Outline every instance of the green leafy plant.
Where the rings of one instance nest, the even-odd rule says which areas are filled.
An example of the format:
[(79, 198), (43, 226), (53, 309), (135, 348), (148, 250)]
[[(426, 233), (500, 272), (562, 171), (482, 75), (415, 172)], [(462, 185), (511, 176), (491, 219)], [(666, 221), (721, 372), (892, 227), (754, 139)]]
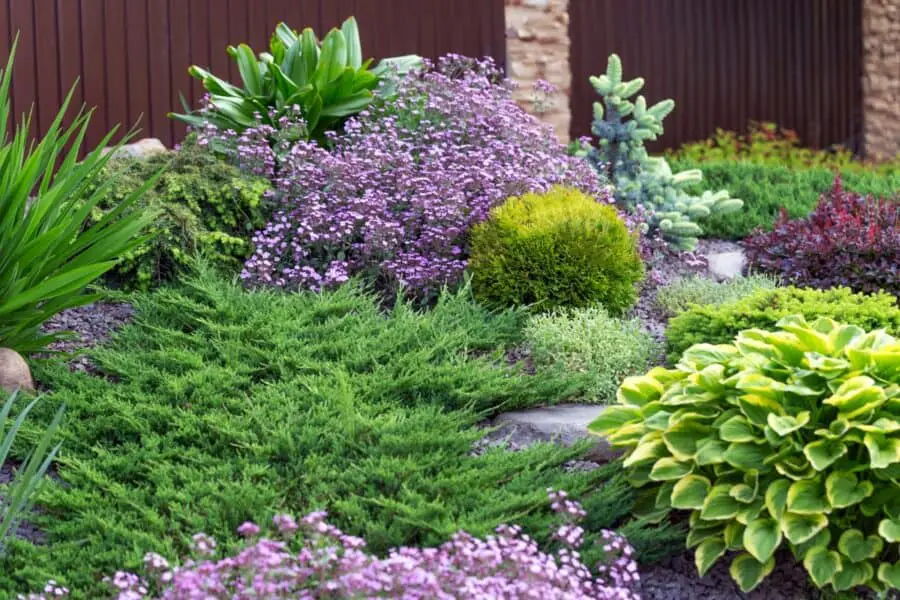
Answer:
[(810, 323), (797, 314), (778, 321), (776, 332), (753, 329), (741, 332), (731, 344), (699, 344), (686, 351), (675, 369), (656, 368), (644, 376), (627, 379), (618, 392), (618, 405), (607, 410), (589, 428), (606, 437), (613, 446), (626, 448), (624, 463), (633, 485), (640, 489), (643, 512), (657, 515), (673, 509), (690, 511), (688, 547), (694, 547), (697, 570), (703, 575), (728, 551), (740, 552), (731, 562), (730, 573), (743, 591), (752, 591), (773, 569), (778, 548), (788, 547), (818, 587), (844, 591), (863, 585), (878, 591), (900, 587), (900, 491), (900, 341), (881, 330), (871, 332), (822, 317)]
[(124, 159), (111, 161), (104, 170), (104, 175), (117, 175), (117, 186), (107, 189), (88, 219), (88, 226), (98, 222), (119, 206), (122, 201), (162, 170), (163, 174), (132, 208), (136, 211), (155, 214), (156, 218), (147, 228), (152, 238), (123, 254), (113, 270), (106, 276), (111, 282), (128, 290), (137, 289), (145, 290), (154, 285), (170, 280), (199, 256), (204, 256), (209, 263), (226, 271), (236, 271), (252, 251), (251, 235), (264, 225), (268, 216), (266, 197), (270, 184), (264, 179), (247, 176), (238, 169), (220, 160), (211, 152), (198, 144), (195, 136), (190, 136), (175, 153), (143, 159)]
[(794, 314), (803, 314), (808, 318), (825, 317), (859, 326), (866, 330), (885, 329), (890, 334), (900, 336), (900, 307), (896, 298), (889, 294), (881, 293), (871, 295), (855, 293), (847, 288), (834, 288), (826, 290), (799, 288), (792, 286), (770, 290), (761, 290), (743, 299), (720, 305), (702, 305), (694, 306), (669, 320), (666, 332), (668, 358), (673, 363), (678, 361), (684, 351), (698, 343), (728, 343), (742, 330), (754, 328), (772, 329), (781, 318)]
[(525, 345), (538, 371), (558, 371), (563, 375), (581, 382), (583, 399), (593, 402), (611, 402), (619, 385), (625, 377), (644, 371), (660, 351), (659, 345), (638, 319), (625, 320), (612, 317), (601, 307), (561, 310), (550, 314), (536, 315), (530, 319), (524, 331)]
[[(715, 189), (723, 188), (744, 201), (744, 210), (723, 215), (711, 215), (703, 224), (704, 236), (722, 239), (743, 239), (759, 228), (771, 231), (783, 208), (791, 218), (802, 218), (808, 216), (819, 202), (820, 197), (831, 189), (834, 179), (834, 171), (821, 167), (793, 169), (780, 164), (757, 164), (749, 162), (701, 162), (684, 159), (670, 161), (673, 169), (684, 170), (702, 168), (705, 184), (690, 184), (686, 189), (691, 194), (701, 194), (706, 184)], [(865, 195), (887, 198), (900, 194), (900, 172), (874, 172), (867, 170), (845, 169), (840, 173), (845, 190)]]
[(778, 287), (779, 280), (773, 276), (752, 274), (745, 277), (737, 277), (728, 281), (718, 282), (708, 277), (698, 276), (687, 277), (678, 279), (658, 289), (655, 298), (657, 306), (663, 310), (666, 315), (673, 316), (685, 311), (695, 305), (706, 306), (716, 306), (733, 302), (749, 296), (763, 289), (769, 290)]
[(5, 69), (0, 70), (0, 345), (27, 354), (40, 350), (54, 338), (40, 334), (40, 326), (45, 320), (64, 309), (93, 302), (98, 296), (84, 293), (86, 287), (114, 266), (118, 258), (142, 242), (139, 233), (152, 216), (130, 209), (145, 190), (153, 184), (153, 178), (124, 198), (115, 209), (86, 229), (81, 228), (91, 211), (105, 194), (116, 185), (115, 179), (100, 180), (103, 168), (111, 157), (100, 152), (110, 143), (115, 131), (106, 135), (95, 149), (79, 160), (91, 113), (79, 112), (66, 127), (63, 123), (74, 89), (67, 96), (58, 114), (39, 141), (30, 142), (31, 116), (11, 128), (10, 88), (16, 48), (14, 44)]
[(550, 310), (560, 307), (581, 307), (599, 304), (614, 314), (620, 314), (635, 303), (637, 286), (645, 271), (637, 249), (635, 236), (630, 233), (613, 206), (602, 204), (578, 190), (555, 187), (545, 194), (529, 194), (511, 199), (492, 211), (490, 218), (473, 229), (469, 267), (472, 275), (472, 288), (476, 299), (492, 307), (532, 306), (540, 310)]
[(594, 117), (592, 132), (597, 139), (597, 148), (586, 146), (576, 149), (577, 153), (585, 154), (596, 168), (614, 183), (617, 203), (631, 211), (642, 210), (647, 214), (650, 230), (660, 232), (665, 239), (680, 249), (693, 249), (702, 230), (696, 222), (713, 214), (725, 214), (739, 210), (743, 202), (730, 196), (727, 190), (705, 191), (697, 195), (687, 194), (686, 187), (702, 180), (703, 174), (698, 168), (674, 173), (665, 158), (650, 157), (643, 144), (663, 134), (662, 120), (674, 109), (674, 100), (664, 100), (648, 108), (644, 96), (633, 97), (643, 88), (644, 81), (641, 77), (624, 82), (621, 60), (614, 54), (609, 57), (606, 75), (590, 78), (591, 84), (603, 100), (594, 104)]
[[(63, 415), (64, 407), (60, 406), (48, 427), (43, 432), (37, 444), (16, 471), (10, 483), (5, 487), (0, 486), (0, 555), (4, 554), (4, 541), (14, 533), (24, 514), (30, 510), (35, 492), (60, 448), (61, 443), (51, 448), (50, 444), (55, 436)], [(19, 412), (6, 429), (13, 406), (19, 394), (13, 391), (0, 408), (0, 467), (5, 466), (12, 446), (25, 420), (40, 398), (36, 398)]]
[(356, 19), (350, 16), (339, 29), (333, 28), (320, 42), (310, 27), (299, 33), (283, 23), (279, 24), (271, 38), (268, 51), (258, 55), (247, 45), (229, 46), (227, 51), (237, 65), (244, 87), (235, 86), (196, 65), (189, 68), (189, 73), (201, 82), (209, 95), (209, 108), (199, 113), (170, 114), (174, 118), (196, 127), (211, 123), (223, 131), (232, 130), (239, 133), (260, 123), (278, 128), (283, 117), (295, 117), (294, 107), (298, 107), (306, 126), (306, 137), (322, 141), (326, 132), (340, 127), (345, 119), (362, 111), (372, 101), (374, 89), (393, 71), (402, 72), (421, 64), (421, 59), (414, 55), (386, 59), (370, 70), (371, 59), (364, 61)]

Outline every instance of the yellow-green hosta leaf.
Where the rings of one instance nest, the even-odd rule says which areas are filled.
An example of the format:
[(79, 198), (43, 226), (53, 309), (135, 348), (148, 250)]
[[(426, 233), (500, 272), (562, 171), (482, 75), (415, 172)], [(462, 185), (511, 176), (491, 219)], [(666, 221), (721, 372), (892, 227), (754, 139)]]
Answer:
[(833, 355), (835, 351), (834, 344), (829, 335), (821, 333), (809, 327), (793, 323), (784, 323), (784, 325), (779, 325), (780, 328), (794, 334), (807, 351), (814, 352), (825, 355)]
[(712, 438), (698, 442), (694, 460), (697, 465), (704, 466), (708, 465), (721, 464), (725, 462), (724, 455), (728, 447), (728, 443)]
[(745, 504), (753, 502), (756, 497), (756, 490), (752, 487), (746, 484), (739, 484), (732, 487), (729, 492), (729, 495), (737, 501)]
[(812, 370), (829, 380), (834, 379), (850, 371), (851, 367), (850, 363), (845, 359), (821, 355), (817, 353), (807, 353), (805, 357), (807, 366)]
[[(738, 373), (738, 378), (735, 384), (736, 388), (745, 392), (749, 395), (756, 396), (773, 404), (780, 406), (778, 402), (782, 397), (782, 393), (781, 389), (784, 384), (760, 373), (752, 372)], [(782, 410), (777, 413), (781, 414)]]
[(793, 544), (800, 544), (810, 539), (824, 529), (828, 524), (828, 518), (823, 514), (800, 514), (789, 512), (785, 512), (780, 521), (782, 530), (786, 538)]
[(880, 536), (890, 543), (900, 542), (900, 520), (884, 519), (879, 523), (878, 532)]
[(791, 482), (785, 479), (778, 479), (768, 485), (765, 494), (765, 505), (771, 517), (779, 521), (781, 520), (786, 510), (787, 504), (787, 497)]
[(636, 406), (642, 406), (648, 403), (659, 399), (665, 390), (665, 386), (650, 374), (643, 376), (628, 377), (624, 380), (617, 392), (617, 401), (621, 404)]
[(814, 469), (821, 472), (828, 468), (836, 461), (847, 453), (847, 448), (845, 444), (838, 440), (828, 439), (821, 439), (806, 445), (803, 450), (804, 455), (805, 455)]
[(723, 440), (729, 442), (752, 442), (761, 441), (762, 435), (762, 431), (756, 428), (743, 416), (734, 416), (722, 424), (719, 428), (719, 437)]
[(683, 353), (681, 362), (692, 367), (697, 371), (701, 371), (708, 366), (718, 364), (726, 364), (732, 359), (739, 357), (738, 349), (731, 345), (695, 344)]
[(669, 426), (672, 413), (661, 409), (660, 411), (656, 412), (651, 416), (644, 419), (643, 423), (647, 429), (657, 431), (665, 431)]
[(759, 471), (767, 470), (765, 460), (769, 453), (767, 445), (763, 445), (751, 443), (731, 443), (728, 447), (724, 454), (724, 458), (727, 463), (741, 470), (747, 471), (753, 469)]
[(886, 584), (890, 587), (896, 589), (900, 589), (900, 562), (895, 563), (882, 563), (878, 569), (878, 579)]
[(640, 409), (628, 406), (611, 406), (604, 409), (598, 418), (589, 424), (588, 428), (590, 432), (597, 434), (604, 435), (613, 432), (622, 427), (629, 424), (641, 422), (644, 418)]
[(852, 427), (861, 431), (886, 434), (892, 433), (900, 431), (900, 423), (896, 420), (884, 417), (880, 417), (871, 424), (859, 423), (853, 423)]
[(822, 480), (803, 480), (794, 482), (789, 488), (787, 496), (787, 511), (799, 514), (814, 514), (830, 512), (831, 508), (826, 495), (824, 486)]
[(744, 504), (735, 517), (737, 521), (744, 525), (747, 525), (754, 520), (757, 519), (764, 509), (764, 502), (762, 497), (758, 497), (756, 500), (749, 504)]
[(731, 576), (738, 585), (742, 592), (747, 593), (751, 591), (758, 586), (761, 581), (770, 574), (774, 567), (775, 561), (771, 558), (763, 563), (759, 562), (752, 556), (746, 553), (742, 553), (733, 560), (729, 569)]
[(869, 561), (857, 563), (853, 563), (846, 561), (842, 561), (842, 568), (834, 574), (831, 583), (836, 591), (846, 591), (865, 584), (873, 578), (874, 574), (874, 569)]
[(805, 480), (815, 476), (815, 471), (804, 456), (792, 456), (784, 459), (779, 462), (775, 463), (776, 470), (782, 475), (795, 481)]
[(603, 436), (612, 446), (621, 447), (635, 446), (643, 436), (647, 433), (647, 429), (643, 423), (630, 423), (609, 431)]
[(700, 515), (701, 519), (706, 521), (723, 520), (729, 520), (735, 517), (739, 511), (743, 508), (742, 504), (730, 496), (730, 490), (731, 486), (725, 485), (717, 485), (712, 488), (705, 499)]
[(671, 501), (673, 508), (685, 510), (698, 510), (702, 509), (705, 500), (711, 488), (711, 482), (705, 477), (694, 475), (688, 475), (676, 483), (672, 493)]
[(703, 541), (697, 548), (695, 552), (695, 563), (699, 574), (702, 578), (715, 563), (726, 552), (726, 543), (719, 537), (712, 537)]
[(629, 467), (645, 463), (655, 462), (659, 459), (668, 455), (666, 444), (660, 439), (656, 439), (643, 443), (639, 443), (623, 462), (623, 466)]
[(809, 411), (803, 411), (794, 416), (789, 415), (779, 416), (770, 413), (767, 418), (767, 424), (777, 433), (783, 437), (791, 433), (800, 429), (809, 423), (810, 417)]
[(827, 439), (838, 439), (847, 433), (851, 425), (845, 418), (837, 418), (829, 424), (827, 429), (823, 428), (815, 430), (815, 435)]
[(707, 425), (691, 420), (682, 420), (668, 429), (663, 435), (664, 442), (670, 453), (676, 458), (680, 460), (688, 460), (692, 459), (697, 451), (697, 447), (698, 441), (707, 437), (713, 430)]
[(816, 586), (822, 588), (832, 581), (834, 574), (840, 570), (842, 565), (841, 557), (837, 552), (830, 550), (826, 547), (819, 546), (811, 549), (807, 552), (803, 560), (804, 566)]
[(862, 336), (866, 333), (862, 328), (854, 325), (845, 324), (836, 328), (829, 334), (836, 351), (840, 351), (845, 347), (850, 344), (856, 339)]
[(834, 508), (845, 508), (857, 504), (861, 502), (872, 494), (874, 490), (873, 484), (868, 481), (859, 482), (855, 474), (848, 472), (835, 472), (828, 476), (825, 483), (826, 495), (830, 505)]
[(779, 401), (756, 394), (747, 394), (740, 397), (738, 401), (742, 413), (751, 421), (760, 427), (765, 427), (768, 423), (768, 416), (773, 413), (777, 415), (784, 414), (784, 409)]
[(743, 534), (743, 543), (745, 550), (760, 562), (764, 563), (770, 559), (782, 541), (782, 533), (778, 524), (775, 520), (767, 518), (757, 518), (748, 524)]
[(880, 376), (890, 380), (900, 374), (900, 343), (894, 345), (885, 347), (881, 349), (872, 351), (869, 356), (874, 365), (874, 372)]
[(739, 550), (743, 549), (743, 534), (746, 528), (744, 525), (737, 521), (730, 521), (725, 527), (723, 534), (725, 542), (729, 550)]
[(791, 549), (798, 560), (802, 559), (811, 549), (818, 547), (823, 547), (828, 548), (832, 538), (829, 528), (825, 528), (809, 539), (800, 544), (792, 545)]
[(676, 481), (667, 481), (658, 487), (654, 503), (655, 509), (667, 509), (671, 507), (671, 494), (674, 488)]
[(725, 378), (725, 366), (721, 364), (713, 364), (706, 367), (696, 375), (696, 381), (705, 391), (718, 395), (724, 393), (725, 389), (723, 382)]
[(686, 462), (681, 462), (671, 457), (665, 457), (656, 461), (650, 473), (650, 479), (656, 481), (666, 481), (679, 479), (685, 475), (691, 473), (693, 469), (693, 464)]
[(714, 537), (721, 537), (723, 534), (723, 527), (721, 523), (714, 522), (706, 523), (702, 521), (694, 525), (689, 529), (686, 541), (686, 548), (692, 548), (698, 546), (707, 539)]
[(884, 543), (880, 536), (872, 535), (865, 537), (863, 533), (857, 529), (850, 529), (843, 532), (838, 541), (838, 550), (852, 562), (857, 563), (875, 557), (882, 551)]
[(886, 435), (872, 432), (864, 434), (864, 442), (869, 454), (870, 464), (873, 469), (885, 468), (895, 463), (900, 462), (900, 439), (884, 436)]
[(823, 403), (834, 406), (838, 409), (841, 416), (849, 420), (875, 409), (886, 401), (885, 391), (872, 379), (866, 376), (856, 376), (845, 381), (831, 397), (824, 399)]

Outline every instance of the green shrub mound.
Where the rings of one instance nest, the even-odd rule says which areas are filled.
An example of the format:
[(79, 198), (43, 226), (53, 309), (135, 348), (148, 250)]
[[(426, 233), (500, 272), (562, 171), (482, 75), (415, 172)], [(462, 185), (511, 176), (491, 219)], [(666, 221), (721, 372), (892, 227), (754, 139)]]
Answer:
[(695, 562), (702, 577), (725, 552), (736, 551), (729, 572), (744, 592), (752, 590), (774, 569), (776, 551), (787, 546), (817, 586), (840, 592), (864, 585), (876, 591), (900, 587), (900, 355), (900, 341), (881, 330), (866, 333), (863, 329), (821, 317), (810, 324), (801, 315), (783, 318), (774, 333), (754, 328), (740, 333), (731, 345), (698, 344), (687, 351), (675, 369), (656, 368), (644, 376), (627, 379), (618, 392), (619, 405), (609, 408), (590, 428), (626, 450), (624, 462), (631, 483), (640, 489), (640, 513), (659, 516), (673, 509), (690, 511), (688, 547), (696, 548)]
[(253, 232), (264, 225), (267, 216), (264, 199), (269, 186), (265, 180), (246, 176), (236, 168), (220, 160), (198, 144), (195, 137), (191, 137), (174, 153), (142, 159), (132, 158), (115, 159), (107, 166), (107, 175), (118, 173), (117, 184), (107, 191), (92, 213), (89, 223), (98, 222), (161, 169), (165, 170), (154, 186), (138, 201), (135, 208), (141, 212), (154, 214), (155, 218), (148, 229), (151, 239), (124, 254), (108, 276), (111, 283), (126, 289), (146, 289), (169, 280), (190, 263), (191, 259), (201, 255), (219, 268), (235, 271), (252, 250), (250, 239)]
[(600, 203), (577, 190), (556, 187), (546, 194), (529, 194), (511, 199), (493, 211), (490, 218), (473, 229), (470, 264), (473, 292), (478, 300), (491, 307), (533, 306), (539, 310), (550, 310), (561, 307), (583, 307), (599, 304), (613, 314), (620, 314), (636, 302), (636, 283), (642, 279), (644, 268), (636, 246), (636, 240), (619, 217), (614, 207)]
[(847, 288), (834, 288), (827, 290), (787, 287), (771, 290), (762, 290), (742, 300), (718, 306), (695, 306), (668, 321), (666, 337), (668, 359), (673, 363), (677, 362), (685, 350), (698, 343), (728, 343), (742, 330), (754, 328), (772, 329), (780, 319), (791, 314), (802, 314), (809, 318), (826, 317), (853, 324), (868, 330), (883, 328), (893, 335), (900, 335), (900, 307), (896, 298), (888, 294), (882, 293), (871, 295), (855, 293)]
[(611, 317), (601, 307), (561, 310), (554, 313), (534, 316), (524, 330), (526, 345), (538, 371), (557, 372), (561, 375), (581, 382), (581, 400), (606, 403), (614, 400), (616, 389), (625, 377), (644, 371), (660, 352), (659, 346), (650, 333), (645, 330), (638, 319), (624, 320)]
[[(790, 169), (783, 166), (758, 164), (747, 162), (696, 162), (680, 160), (671, 162), (673, 170), (703, 169), (704, 183), (689, 188), (689, 193), (699, 193), (708, 188), (726, 188), (731, 195), (741, 198), (744, 202), (743, 210), (725, 215), (712, 214), (704, 223), (703, 228), (705, 237), (720, 239), (744, 239), (756, 228), (772, 230), (782, 207), (791, 218), (807, 217), (818, 203), (821, 195), (829, 191), (833, 184), (835, 173), (827, 168)], [(845, 190), (852, 192), (879, 197), (891, 197), (900, 193), (900, 172), (881, 173), (858, 170), (842, 170), (841, 175)]]
[(705, 306), (710, 305), (716, 306), (733, 302), (752, 295), (760, 290), (775, 289), (778, 284), (778, 279), (772, 276), (752, 274), (746, 277), (736, 277), (728, 281), (718, 282), (708, 277), (698, 276), (680, 278), (662, 287), (657, 291), (655, 300), (658, 307), (668, 316), (673, 316), (685, 311), (695, 305)]
[[(631, 513), (633, 492), (615, 464), (595, 472), (566, 472), (561, 466), (586, 450), (541, 444), (516, 453), (494, 448), (474, 457), (473, 446), (486, 432), (475, 425), (501, 406), (518, 407), (565, 400), (573, 394), (573, 382), (555, 374), (528, 375), (507, 363), (507, 349), (520, 345), (524, 315), (517, 311), (491, 313), (472, 302), (466, 291), (441, 297), (434, 309), (424, 313), (403, 302), (385, 314), (378, 298), (350, 285), (329, 293), (280, 294), (246, 290), (206, 274), (181, 288), (167, 287), (135, 297), (136, 322), (122, 330), (110, 346), (92, 352), (101, 376), (72, 373), (63, 363), (42, 364), (36, 374), (68, 408), (59, 433), (64, 442), (58, 474), (62, 484), (49, 486), (36, 500), (42, 509), (33, 522), (47, 537), (45, 546), (12, 540), (0, 562), (0, 589), (9, 595), (41, 587), (51, 578), (76, 591), (74, 598), (101, 598), (109, 591), (101, 576), (138, 568), (146, 551), (169, 556), (186, 555), (192, 534), (202, 531), (215, 536), (223, 553), (235, 550), (237, 528), (243, 521), (267, 522), (278, 512), (302, 514), (323, 508), (344, 531), (364, 537), (374, 553), (402, 545), (434, 545), (463, 529), (475, 535), (489, 534), (500, 523), (519, 523), (542, 544), (548, 543), (554, 519), (546, 501), (546, 488), (563, 489), (586, 504), (589, 553), (602, 551), (594, 539), (601, 527), (615, 526)], [(633, 523), (620, 528), (645, 559), (662, 556), (674, 540), (684, 540), (680, 530)], [(43, 418), (52, 417), (53, 401), (35, 407)], [(26, 441), (37, 432), (23, 431)]]

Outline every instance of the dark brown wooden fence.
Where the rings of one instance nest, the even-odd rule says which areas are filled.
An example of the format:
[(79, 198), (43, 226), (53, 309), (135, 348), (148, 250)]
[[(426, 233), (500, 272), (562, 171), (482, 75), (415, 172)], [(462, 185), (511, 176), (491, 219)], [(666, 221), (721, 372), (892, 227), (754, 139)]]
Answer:
[(862, 67), (861, 0), (572, 0), (570, 6), (571, 51), (573, 75), (573, 136), (589, 135), (592, 106), (597, 97), (587, 80), (590, 75), (605, 72), (607, 56), (615, 52), (622, 58), (626, 78), (643, 77), (648, 81), (643, 92), (649, 103), (668, 97), (676, 101), (675, 111), (665, 120), (665, 135), (655, 149), (706, 138), (718, 127), (743, 131), (750, 120), (767, 120), (797, 130), (804, 142), (818, 147), (839, 143), (859, 151), (862, 131)]
[(183, 136), (183, 128), (166, 117), (167, 112), (180, 109), (179, 93), (192, 100), (200, 97), (203, 89), (186, 74), (191, 63), (209, 67), (217, 74), (240, 80), (224, 48), (244, 42), (262, 51), (277, 23), (283, 20), (297, 29), (311, 25), (320, 35), (352, 14), (359, 20), (364, 53), (375, 58), (414, 53), (433, 58), (451, 51), (476, 56), (493, 56), (502, 66), (505, 61), (504, 0), (0, 0), (0, 57), (4, 64), (16, 32), (21, 31), (13, 88), (13, 107), (16, 114), (28, 111), (34, 102), (36, 126), (42, 131), (52, 120), (69, 87), (80, 77), (75, 103), (98, 108), (89, 134), (89, 142), (96, 142), (112, 127), (121, 123), (126, 129), (140, 119), (141, 135), (154, 136), (169, 144)]

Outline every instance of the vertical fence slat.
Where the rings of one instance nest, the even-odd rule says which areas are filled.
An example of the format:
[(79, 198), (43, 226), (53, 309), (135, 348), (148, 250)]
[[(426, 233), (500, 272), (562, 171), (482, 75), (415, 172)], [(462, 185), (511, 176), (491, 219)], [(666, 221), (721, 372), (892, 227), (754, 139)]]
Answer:
[(107, 88), (111, 83), (107, 76), (107, 67), (105, 59), (105, 30), (104, 23), (105, 19), (103, 1), (87, 0), (82, 3), (82, 54), (84, 67), (81, 82), (85, 106), (94, 110), (87, 136), (88, 147), (94, 147), (112, 127), (109, 121), (109, 112), (103, 109), (107, 104)]
[[(17, 121), (31, 110), (35, 95), (36, 72), (35, 43), (33, 12), (33, 6), (31, 0), (9, 0), (11, 27), (12, 38), (19, 37), (14, 68), (14, 77), (11, 92), (13, 103), (13, 118)], [(32, 122), (31, 134), (35, 134), (37, 127), (36, 118)], [(58, 77), (55, 73), (48, 76)]]
[[(189, 18), (190, 14), (188, 4), (182, 0), (169, 0), (169, 45), (170, 93), (168, 103), (168, 110), (179, 113), (183, 112), (181, 98), (192, 104), (194, 99), (191, 90), (191, 78), (186, 71), (193, 62), (190, 47), (190, 38), (191, 34)], [(173, 140), (179, 140), (183, 138), (186, 132), (186, 125), (170, 119), (170, 132)]]
[(117, 126), (127, 131), (131, 124), (128, 117), (129, 105), (128, 66), (126, 59), (127, 43), (125, 10), (124, 3), (119, 0), (104, 0), (104, 28), (105, 36), (104, 59), (106, 66), (107, 80), (105, 92), (106, 100), (106, 106), (100, 108), (100, 112), (106, 111), (107, 117), (107, 125), (111, 128)]
[(166, 114), (171, 108), (170, 100), (171, 93), (170, 53), (172, 45), (169, 29), (170, 18), (167, 0), (148, 0), (149, 7), (148, 22), (148, 45), (150, 49), (148, 57), (149, 64), (150, 98), (148, 115), (145, 121), (146, 131), (151, 132), (167, 145), (172, 145), (172, 130)]
[[(35, 55), (37, 73), (55, 73), (58, 69), (58, 47), (56, 9), (56, 0), (34, 0), (34, 17), (35, 39), (40, 41), (39, 51)], [(62, 99), (60, 93), (60, 82), (58, 77), (38, 77), (35, 83), (35, 105), (38, 129), (42, 134), (47, 130), (59, 108)], [(73, 81), (65, 85), (65, 90), (75, 82)], [(73, 108), (77, 110), (77, 104)]]

